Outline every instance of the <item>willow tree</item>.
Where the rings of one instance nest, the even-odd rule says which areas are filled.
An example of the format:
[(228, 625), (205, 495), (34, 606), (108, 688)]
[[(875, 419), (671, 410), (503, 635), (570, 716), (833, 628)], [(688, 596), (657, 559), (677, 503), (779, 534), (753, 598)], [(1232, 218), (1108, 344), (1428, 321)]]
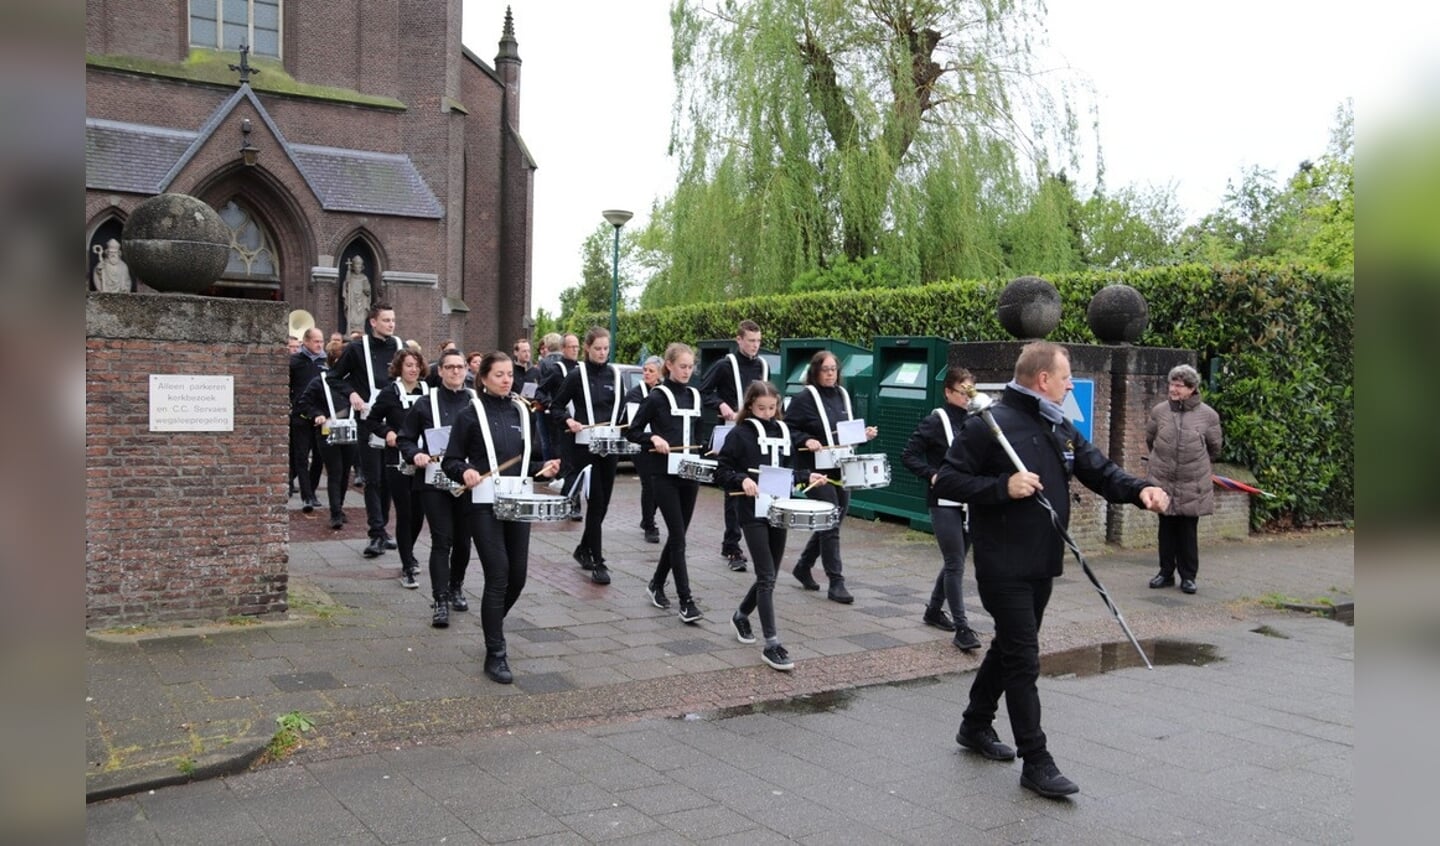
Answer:
[(681, 177), (663, 220), (670, 226), (671, 271), (645, 295), (646, 305), (783, 291), (798, 274), (836, 260), (888, 255), (926, 280), (1005, 264), (993, 223), (1002, 210), (1013, 207), (1043, 160), (1073, 150), (1077, 124), (1063, 94), (1036, 80), (1035, 57), (1043, 36), (1043, 4), (1033, 0), (675, 0), (672, 10), (677, 101), (672, 141)]

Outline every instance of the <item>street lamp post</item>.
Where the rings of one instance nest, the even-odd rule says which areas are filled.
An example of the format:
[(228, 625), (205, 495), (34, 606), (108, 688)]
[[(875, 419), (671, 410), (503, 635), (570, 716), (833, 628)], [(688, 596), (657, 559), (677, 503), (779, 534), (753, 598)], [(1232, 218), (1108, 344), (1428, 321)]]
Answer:
[(625, 210), (612, 209), (602, 211), (603, 218), (613, 226), (615, 231), (614, 242), (612, 284), (609, 327), (610, 337), (610, 360), (614, 362), (617, 346), (618, 273), (620, 230), (633, 216), (632, 212)]

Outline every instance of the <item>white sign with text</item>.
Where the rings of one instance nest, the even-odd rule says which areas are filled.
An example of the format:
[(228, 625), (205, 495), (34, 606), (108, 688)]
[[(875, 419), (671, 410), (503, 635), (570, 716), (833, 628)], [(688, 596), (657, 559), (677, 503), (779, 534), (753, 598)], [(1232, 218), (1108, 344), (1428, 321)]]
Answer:
[(149, 378), (149, 430), (157, 432), (174, 432), (195, 431), (234, 432), (234, 376), (165, 375), (151, 374)]

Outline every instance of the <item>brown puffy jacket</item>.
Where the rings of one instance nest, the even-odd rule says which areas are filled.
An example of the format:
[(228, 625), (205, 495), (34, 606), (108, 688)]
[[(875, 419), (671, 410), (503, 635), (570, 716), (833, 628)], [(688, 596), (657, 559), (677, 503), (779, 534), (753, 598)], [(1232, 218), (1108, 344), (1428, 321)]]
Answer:
[(1222, 441), (1220, 416), (1195, 393), (1181, 401), (1163, 401), (1152, 408), (1146, 429), (1146, 445), (1150, 452), (1148, 459), (1148, 477), (1169, 494), (1171, 501), (1167, 514), (1174, 516), (1195, 516), (1211, 514), (1214, 509), (1212, 462), (1220, 457)]

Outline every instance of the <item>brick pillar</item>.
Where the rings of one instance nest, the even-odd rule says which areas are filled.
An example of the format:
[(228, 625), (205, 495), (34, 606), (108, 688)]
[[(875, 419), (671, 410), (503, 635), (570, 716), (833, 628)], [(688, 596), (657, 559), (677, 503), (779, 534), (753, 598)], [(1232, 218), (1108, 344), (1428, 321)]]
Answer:
[[(284, 345), (288, 304), (170, 294), (90, 294), (87, 299), (86, 382), (86, 628), (138, 623), (162, 623), (283, 612), (287, 609), (288, 524), (286, 502), (288, 451), (288, 359)], [(150, 375), (233, 376), (233, 432), (150, 432)]]

